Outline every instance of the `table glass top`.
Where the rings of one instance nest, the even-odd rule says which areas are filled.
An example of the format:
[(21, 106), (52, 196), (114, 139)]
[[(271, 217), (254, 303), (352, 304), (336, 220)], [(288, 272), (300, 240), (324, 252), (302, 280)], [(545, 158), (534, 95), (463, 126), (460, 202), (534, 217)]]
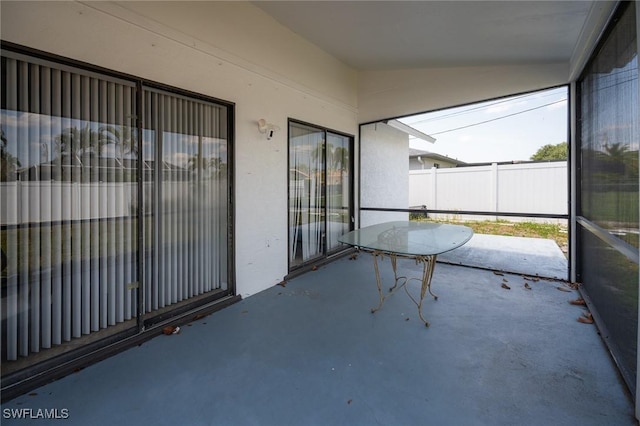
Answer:
[(392, 253), (416, 256), (437, 255), (458, 248), (470, 240), (474, 233), (469, 227), (458, 225), (441, 224), (421, 222), (403, 221), (396, 221), (377, 224), (352, 231), (337, 238), (342, 243), (368, 249)]

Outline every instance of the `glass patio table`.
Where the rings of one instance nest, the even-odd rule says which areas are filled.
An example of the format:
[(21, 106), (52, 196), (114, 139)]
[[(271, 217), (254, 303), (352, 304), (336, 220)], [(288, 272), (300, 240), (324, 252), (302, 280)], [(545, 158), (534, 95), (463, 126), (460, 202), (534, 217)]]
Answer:
[[(437, 255), (453, 250), (463, 245), (470, 240), (473, 235), (471, 228), (465, 226), (406, 221), (393, 221), (369, 226), (352, 231), (339, 237), (338, 241), (373, 254), (375, 275), (379, 296), (379, 303), (377, 307), (371, 309), (372, 314), (378, 311), (382, 306), (386, 298), (400, 288), (404, 288), (407, 294), (418, 308), (419, 317), (428, 328), (429, 322), (424, 319), (422, 312), (422, 303), (427, 291), (437, 300), (437, 296), (431, 291), (431, 282), (436, 262)], [(415, 259), (416, 263), (424, 265), (421, 278), (409, 278), (405, 276), (398, 276), (397, 269), (397, 261), (398, 257)], [(386, 297), (383, 292), (378, 263), (378, 257), (382, 260), (385, 256), (389, 256), (394, 274), (395, 282)], [(417, 301), (408, 291), (406, 285), (411, 280), (421, 281), (420, 297)]]

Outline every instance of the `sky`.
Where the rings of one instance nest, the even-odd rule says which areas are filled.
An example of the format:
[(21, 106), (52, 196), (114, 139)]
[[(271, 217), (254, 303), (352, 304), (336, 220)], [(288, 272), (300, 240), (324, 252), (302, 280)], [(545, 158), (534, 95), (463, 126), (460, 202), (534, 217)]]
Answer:
[[(10, 154), (18, 159), (20, 167), (30, 167), (37, 164), (51, 161), (57, 157), (56, 146), (56, 138), (67, 129), (75, 127), (82, 130), (88, 126), (98, 135), (101, 128), (112, 126), (112, 124), (58, 117), (42, 114), (2, 109), (0, 113), (0, 122), (7, 138), (8, 144), (7, 149)], [(219, 158), (223, 163), (227, 163), (227, 140), (210, 137), (197, 138), (197, 136), (163, 132), (163, 160), (179, 167), (188, 167), (191, 159), (197, 153), (199, 146), (202, 146), (202, 155), (206, 158)], [(153, 130), (145, 129), (143, 133), (143, 155), (145, 160), (154, 160), (155, 152), (156, 136)], [(112, 158), (135, 158), (135, 152), (121, 152), (120, 147), (110, 143), (104, 146), (100, 156)]]
[(563, 87), (506, 98), (402, 118), (401, 121), (435, 138), (434, 144), (414, 138), (409, 139), (411, 148), (433, 152), (469, 163), (513, 161), (527, 161), (541, 147), (548, 144), (556, 144), (567, 141), (567, 87)]

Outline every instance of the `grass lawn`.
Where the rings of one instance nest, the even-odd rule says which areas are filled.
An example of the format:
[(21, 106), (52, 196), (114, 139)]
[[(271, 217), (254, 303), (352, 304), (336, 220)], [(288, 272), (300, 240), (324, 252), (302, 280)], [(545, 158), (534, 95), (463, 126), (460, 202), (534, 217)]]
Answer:
[[(488, 220), (484, 221), (469, 221), (435, 220), (429, 219), (430, 222), (459, 224), (467, 226), (473, 229), (474, 233), (480, 234), (512, 236), (551, 239), (555, 241), (566, 255), (568, 248), (568, 235), (566, 225), (550, 224), (527, 222), (512, 222), (504, 220), (492, 221)], [(426, 220), (421, 218), (413, 218), (413, 220)]]

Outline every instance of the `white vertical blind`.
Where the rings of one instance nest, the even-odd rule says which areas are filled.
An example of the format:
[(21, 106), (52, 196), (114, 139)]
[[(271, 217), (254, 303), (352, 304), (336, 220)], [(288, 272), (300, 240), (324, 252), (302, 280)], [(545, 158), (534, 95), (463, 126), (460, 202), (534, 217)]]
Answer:
[(149, 234), (146, 239), (150, 249), (145, 258), (145, 312), (150, 313), (212, 291), (226, 288), (227, 233), (226, 229), (227, 203), (226, 195), (227, 173), (226, 109), (210, 103), (152, 89), (146, 89), (143, 94), (144, 102), (143, 158), (150, 166), (152, 173), (144, 177), (145, 196), (154, 207), (145, 220), (145, 229)]
[(291, 123), (289, 128), (290, 138), (289, 154), (290, 160), (290, 168), (289, 197), (290, 201), (289, 218), (290, 229), (289, 238), (289, 259), (292, 266), (322, 255), (324, 245), (325, 219), (324, 215), (325, 205), (324, 199), (325, 171), (324, 165), (325, 157), (325, 131), (296, 123)]
[[(97, 332), (102, 336), (137, 325), (136, 318), (221, 290), (228, 290), (228, 171), (227, 107), (150, 88), (143, 88), (142, 152), (138, 152), (137, 87), (131, 83), (3, 51), (0, 123), (2, 134), (2, 155), (0, 165), (0, 226), (2, 250), (2, 322), (2, 358), (4, 375), (6, 364)], [(146, 273), (141, 292), (143, 312), (137, 312), (138, 258), (142, 256)], [(138, 247), (139, 215), (143, 218), (144, 247)], [(144, 192), (138, 197), (139, 180)], [(113, 327), (130, 321), (129, 326)]]
[[(3, 136), (0, 187), (3, 197), (0, 213), (3, 259), (2, 280), (8, 291), (3, 298), (3, 361), (13, 361), (132, 318), (136, 302), (131, 283), (136, 281), (136, 218), (134, 214), (137, 200), (132, 196), (131, 183), (136, 181), (135, 167), (124, 167), (123, 159), (128, 156), (129, 164), (137, 162), (134, 151), (126, 151), (123, 142), (135, 139), (131, 119), (135, 107), (134, 86), (106, 80), (92, 75), (81, 75), (69, 69), (35, 63), (16, 55), (2, 58), (2, 107), (0, 121)], [(11, 200), (5, 200), (4, 194), (16, 194)], [(117, 136), (107, 128), (119, 129)]]

